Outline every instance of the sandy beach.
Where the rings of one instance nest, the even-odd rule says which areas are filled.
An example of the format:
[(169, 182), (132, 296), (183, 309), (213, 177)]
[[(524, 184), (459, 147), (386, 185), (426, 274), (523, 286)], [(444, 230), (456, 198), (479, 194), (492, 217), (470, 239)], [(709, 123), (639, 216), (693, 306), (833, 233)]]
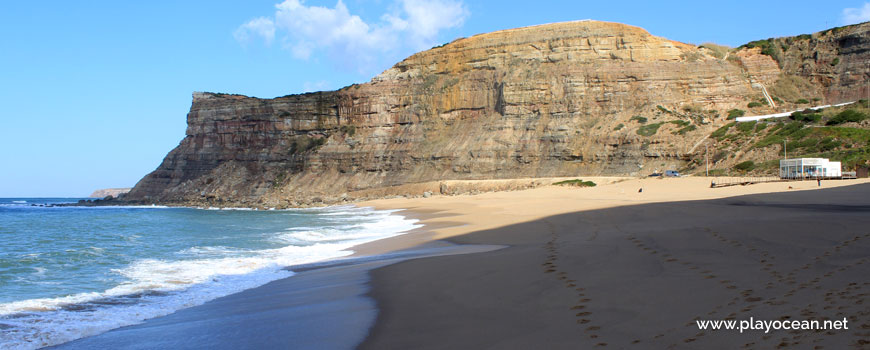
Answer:
[[(362, 204), (382, 208), (405, 208), (427, 226), (402, 238), (376, 242), (379, 247), (405, 248), (416, 239), (443, 239), (460, 244), (499, 244), (508, 248), (484, 253), (411, 260), (373, 270), (371, 293), (379, 310), (377, 320), (362, 349), (444, 348), (760, 348), (866, 348), (870, 341), (870, 306), (865, 304), (870, 288), (870, 184), (865, 180), (806, 182), (771, 183), (711, 189), (709, 178), (637, 179), (593, 188), (547, 187), (530, 190), (463, 196), (381, 200)], [(760, 320), (848, 319), (849, 330), (745, 330), (700, 330), (695, 320)]]
[[(605, 185), (588, 188), (548, 186), (527, 190), (467, 195), (379, 200), (358, 204), (383, 209), (404, 209), (401, 214), (420, 219), (426, 226), (403, 235), (354, 247), (355, 255), (348, 260), (292, 267), (296, 275), (139, 324), (57, 346), (62, 349), (238, 348), (501, 349), (671, 348), (675, 349), (866, 348), (870, 341), (870, 306), (866, 304), (870, 283), (870, 180), (859, 180), (784, 182), (710, 189), (710, 178), (641, 179), (585, 178)], [(696, 320), (848, 320), (848, 330), (700, 330)]]

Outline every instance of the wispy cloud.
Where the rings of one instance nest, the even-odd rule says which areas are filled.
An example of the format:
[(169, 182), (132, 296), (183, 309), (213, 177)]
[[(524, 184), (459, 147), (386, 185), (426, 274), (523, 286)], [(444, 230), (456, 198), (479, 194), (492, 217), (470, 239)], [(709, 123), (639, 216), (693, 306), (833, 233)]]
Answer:
[(860, 23), (870, 21), (870, 2), (864, 4), (864, 6), (860, 8), (847, 8), (843, 10), (842, 20), (845, 25)]
[(236, 40), (243, 45), (247, 45), (251, 41), (253, 36), (257, 36), (262, 37), (266, 45), (270, 45), (274, 39), (276, 30), (274, 22), (271, 19), (263, 17), (258, 17), (240, 26), (233, 34)]
[(366, 22), (358, 15), (352, 14), (342, 0), (338, 0), (334, 7), (306, 6), (302, 0), (286, 0), (276, 5), (274, 16), (256, 18), (240, 26), (233, 35), (243, 46), (251, 42), (254, 36), (262, 37), (267, 46), (278, 35), (283, 45), (297, 59), (305, 60), (322, 51), (331, 59), (347, 67), (366, 72), (383, 57), (391, 57), (395, 53), (432, 47), (441, 31), (461, 26), (470, 14), (462, 0), (395, 0), (388, 11), (380, 16), (377, 21)]

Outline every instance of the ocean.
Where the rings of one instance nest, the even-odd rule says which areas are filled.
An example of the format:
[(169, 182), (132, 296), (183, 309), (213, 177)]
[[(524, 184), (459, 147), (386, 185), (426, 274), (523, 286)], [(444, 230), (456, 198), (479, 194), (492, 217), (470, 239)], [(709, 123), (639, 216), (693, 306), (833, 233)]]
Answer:
[(415, 220), (405, 218), (394, 212), (347, 206), (289, 210), (267, 210), (174, 208), (153, 206), (101, 207), (57, 207), (52, 204), (75, 202), (79, 198), (1, 198), (0, 203), (0, 349), (31, 349), (58, 344), (139, 322), (293, 275), (284, 267), (342, 257), (353, 253), (347, 249), (358, 244), (398, 235), (419, 226)]

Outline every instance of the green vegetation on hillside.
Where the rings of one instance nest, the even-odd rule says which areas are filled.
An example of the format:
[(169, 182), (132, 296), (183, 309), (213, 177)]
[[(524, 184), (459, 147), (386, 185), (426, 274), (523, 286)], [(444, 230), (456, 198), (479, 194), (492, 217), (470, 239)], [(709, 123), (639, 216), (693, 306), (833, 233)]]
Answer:
[(595, 187), (596, 185), (594, 182), (590, 181), (584, 181), (581, 179), (573, 179), (571, 180), (566, 180), (558, 182), (552, 183), (555, 185), (564, 185), (580, 187)]
[(740, 48), (761, 48), (761, 54), (772, 56), (775, 54), (774, 46), (772, 42), (775, 40), (771, 38), (766, 40), (760, 40), (752, 41), (739, 47)]
[[(783, 148), (786, 143), (789, 158), (805, 157), (816, 158), (825, 158), (842, 162), (844, 171), (850, 171), (859, 166), (870, 164), (870, 129), (865, 125), (870, 117), (870, 110), (862, 102), (851, 105), (814, 110), (810, 109), (794, 112), (790, 117), (743, 123), (731, 122), (722, 126), (711, 133), (710, 138), (714, 143), (709, 155), (713, 174), (746, 175), (744, 174), (773, 175), (777, 172), (779, 159), (783, 156)], [(697, 153), (693, 163), (696, 168), (703, 166), (705, 159), (703, 153)]]
[(745, 115), (745, 111), (744, 111), (740, 109), (732, 109), (728, 111), (727, 119), (732, 120), (730, 119), (735, 119), (739, 117), (741, 117)]
[(642, 126), (637, 130), (637, 134), (643, 136), (651, 136), (656, 134), (658, 130), (663, 124), (663, 122), (658, 122), (660, 123), (655, 123)]
[(712, 133), (711, 133), (710, 137), (718, 139), (724, 137), (728, 131), (728, 129), (736, 125), (736, 122), (731, 122), (721, 127)]
[(757, 122), (753, 121), (749, 122), (737, 123), (737, 130), (738, 130), (742, 133), (746, 133), (750, 132), (754, 130)]
[(859, 122), (869, 117), (866, 114), (852, 109), (848, 109), (841, 112), (836, 115), (832, 118), (827, 121), (826, 125), (836, 125), (849, 122)]
[(815, 123), (820, 121), (823, 116), (818, 111), (810, 109), (805, 109), (807, 110), (793, 112), (789, 117), (790, 119), (798, 122), (811, 123)]
[(734, 169), (739, 171), (744, 172), (750, 171), (757, 167), (756, 166), (754, 162), (755, 161), (749, 160), (737, 164), (733, 167)]
[(637, 121), (637, 122), (642, 124), (647, 122), (648, 120), (647, 118), (642, 116), (636, 115), (637, 116), (633, 116), (628, 120), (633, 121)]

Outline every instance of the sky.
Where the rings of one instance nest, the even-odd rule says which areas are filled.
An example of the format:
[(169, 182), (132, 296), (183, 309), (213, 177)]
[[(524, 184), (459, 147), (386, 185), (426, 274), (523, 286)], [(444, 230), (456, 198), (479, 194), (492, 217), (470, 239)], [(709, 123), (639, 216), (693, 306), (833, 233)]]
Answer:
[(234, 93), (267, 98), (310, 91), (329, 90), (367, 81), (410, 54), (460, 38), (491, 31), (547, 23), (586, 19), (619, 22), (642, 27), (654, 35), (692, 44), (711, 42), (735, 47), (752, 40), (816, 32), (831, 27), (870, 20), (870, 1), (544, 1), (392, 0), (106, 1), (22, 1), (6, 2), (0, 9), (0, 177), (0, 197), (85, 197), (98, 188), (130, 187), (160, 164), (165, 155), (183, 140), (192, 91)]

